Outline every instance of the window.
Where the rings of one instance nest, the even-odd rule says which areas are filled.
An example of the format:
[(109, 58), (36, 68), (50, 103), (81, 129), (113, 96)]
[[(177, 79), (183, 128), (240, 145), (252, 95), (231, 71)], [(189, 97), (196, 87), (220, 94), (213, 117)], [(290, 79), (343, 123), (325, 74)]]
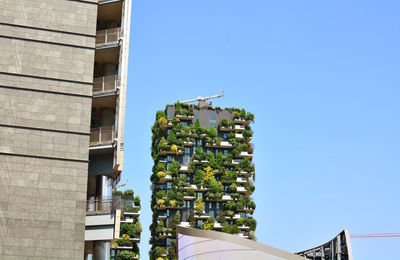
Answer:
[(188, 125), (189, 124), (185, 121), (182, 121), (181, 120), (180, 125), (184, 127)]
[(209, 213), (209, 215), (215, 217), (215, 212), (212, 210), (210, 210)]
[(228, 150), (226, 149), (224, 149), (224, 152), (223, 152), (225, 156), (228, 155)]
[(203, 197), (202, 194), (203, 196), (202, 192), (197, 192), (197, 198), (203, 198)]
[(169, 155), (167, 157), (167, 162), (172, 162), (173, 160), (173, 156)]
[(171, 246), (171, 240), (172, 239), (168, 238), (167, 237), (166, 242), (167, 247)]
[(190, 147), (185, 147), (184, 151), (185, 155), (190, 155), (191, 154)]
[(219, 202), (216, 202), (216, 209), (218, 210), (220, 205)]
[(199, 146), (202, 146), (202, 140), (198, 140), (197, 143)]
[(199, 118), (199, 111), (194, 111), (194, 116), (196, 119)]
[(167, 209), (166, 213), (167, 211), (166, 216), (169, 217), (169, 209)]
[(167, 182), (167, 189), (171, 189), (172, 187), (172, 182)]
[(203, 220), (197, 220), (197, 227), (201, 227), (203, 224)]
[(167, 113), (167, 117), (170, 118), (174, 117), (173, 116), (172, 110), (169, 109)]
[(209, 127), (213, 127), (216, 128), (217, 124), (216, 118), (216, 114), (212, 113), (210, 113), (209, 116)]
[(207, 203), (209, 204), (209, 209), (212, 209), (212, 202)]

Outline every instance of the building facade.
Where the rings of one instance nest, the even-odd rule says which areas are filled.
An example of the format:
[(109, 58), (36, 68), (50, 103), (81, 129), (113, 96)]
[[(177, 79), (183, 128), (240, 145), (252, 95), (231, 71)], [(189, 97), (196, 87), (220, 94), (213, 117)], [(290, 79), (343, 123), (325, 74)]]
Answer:
[[(210, 259), (221, 260), (225, 259), (236, 260), (252, 259), (253, 260), (262, 260), (266, 259), (271, 260), (306, 260), (306, 258), (292, 253), (250, 240), (228, 234), (206, 230), (202, 230), (179, 226), (178, 225), (177, 230), (178, 243), (177, 248), (179, 259), (187, 259), (206, 260)], [(333, 260), (338, 258), (329, 258)]]
[[(2, 0), (0, 4), (0, 214), (0, 259), (82, 259), (89, 250), (104, 252), (94, 259), (104, 259), (111, 253), (110, 242), (116, 239), (118, 221), (112, 224), (92, 219), (99, 216), (95, 211), (104, 211), (104, 198), (112, 197), (112, 189), (118, 183), (123, 161), (123, 136), (128, 48), (131, 0), (85, 0), (80, 1), (58, 0), (22, 0), (14, 1)], [(115, 232), (113, 237), (105, 237), (103, 232), (97, 232), (98, 237), (91, 230), (111, 229)], [(117, 207), (113, 206), (108, 214), (115, 217)]]
[(251, 143), (252, 133), (250, 125), (254, 118), (253, 114), (247, 112), (243, 109), (228, 109), (213, 108), (209, 105), (197, 106), (180, 103), (173, 105), (168, 105), (165, 110), (157, 112), (156, 121), (152, 129), (153, 133), (152, 144), (152, 155), (154, 162), (153, 173), (151, 177), (152, 185), (152, 199), (153, 221), (151, 227), (151, 246), (150, 259), (163, 258), (176, 259), (176, 225), (183, 225), (205, 229), (210, 229), (234, 234), (251, 239), (255, 238), (256, 222), (252, 215), (255, 208), (255, 204), (251, 197), (254, 190), (253, 182), (255, 178), (254, 166), (252, 162), (253, 148)]

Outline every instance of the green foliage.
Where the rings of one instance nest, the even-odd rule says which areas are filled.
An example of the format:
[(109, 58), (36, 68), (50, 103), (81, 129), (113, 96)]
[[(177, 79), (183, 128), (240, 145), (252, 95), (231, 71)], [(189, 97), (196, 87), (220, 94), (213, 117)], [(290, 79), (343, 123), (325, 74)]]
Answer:
[(209, 136), (212, 138), (218, 137), (217, 136), (217, 131), (214, 127), (210, 127), (208, 131)]
[(240, 218), (236, 220), (236, 224), (239, 226), (242, 226), (244, 223), (244, 218)]
[(166, 172), (164, 171), (166, 171), (166, 164), (164, 163), (158, 162), (156, 166), (155, 167), (154, 172), (156, 173), (160, 171)]
[(231, 192), (235, 193), (237, 190), (237, 184), (236, 183), (232, 183), (229, 187), (230, 192)]
[(232, 230), (230, 225), (226, 223), (224, 223), (223, 222), (221, 231), (227, 233), (229, 233), (230, 234)]
[(257, 221), (253, 218), (246, 218), (244, 221), (245, 225), (250, 227), (251, 230), (255, 230), (257, 226)]
[(157, 256), (159, 257), (165, 255), (167, 252), (166, 248), (157, 246), (155, 249), (156, 255)]
[(117, 260), (131, 260), (135, 258), (136, 254), (133, 252), (128, 251), (124, 250), (122, 251), (119, 252), (119, 253), (116, 257)]
[(227, 119), (224, 118), (220, 120), (219, 125), (219, 126), (228, 127), (229, 124)]
[(181, 217), (180, 218), (180, 213), (181, 212), (177, 211), (174, 216), (173, 218), (173, 222), (177, 225), (180, 223)]
[(160, 129), (164, 131), (167, 129), (168, 123), (167, 119), (164, 117), (160, 117), (157, 122)]
[(156, 193), (156, 197), (157, 199), (161, 199), (165, 197), (166, 195), (166, 194), (165, 190), (158, 190)]
[(196, 172), (195, 176), (194, 177), (194, 181), (193, 179), (194, 184), (198, 186), (198, 187), (202, 185), (203, 185), (204, 181), (203, 180), (203, 174), (201, 170), (199, 168)]
[(256, 235), (255, 235), (254, 231), (249, 231), (248, 238), (252, 240), (255, 240), (256, 239)]
[(242, 159), (242, 160), (239, 165), (241, 168), (242, 169), (248, 172), (250, 171), (250, 163), (248, 159), (246, 158)]
[(169, 170), (172, 175), (172, 176), (176, 176), (178, 174), (180, 167), (180, 166), (179, 162), (174, 160), (169, 167)]
[(160, 137), (162, 138), (160, 139), (157, 147), (158, 151), (166, 151), (170, 150), (170, 146), (168, 144), (165, 138), (164, 137)]
[(129, 189), (127, 190), (125, 190), (122, 195), (122, 198), (128, 200), (133, 200), (134, 198), (134, 194), (133, 190)]
[(225, 204), (225, 209), (229, 210), (234, 211), (236, 206), (234, 201), (227, 201)]
[(214, 223), (215, 221), (213, 216), (210, 216), (203, 224), (202, 228), (206, 230), (212, 230), (214, 226)]
[(121, 223), (120, 229), (120, 233), (122, 234), (126, 234), (130, 237), (136, 237), (140, 236), (140, 235), (142, 231), (142, 227), (140, 222), (138, 221), (135, 223)]
[(201, 198), (197, 198), (195, 204), (195, 208), (198, 215), (201, 215), (204, 210), (204, 204), (202, 199)]
[(221, 182), (215, 180), (215, 178), (210, 181), (210, 183), (209, 188), (212, 193), (217, 193), (222, 192), (223, 188), (223, 186)]
[(177, 137), (175, 135), (173, 131), (170, 131), (168, 135), (167, 139), (170, 144), (177, 144)]
[(231, 232), (232, 234), (236, 234), (240, 233), (240, 229), (239, 229), (238, 225), (234, 224), (232, 227)]
[(157, 121), (162, 117), (164, 117), (165, 119), (166, 116), (164, 112), (165, 111), (162, 111), (160, 110), (156, 112), (156, 121)]

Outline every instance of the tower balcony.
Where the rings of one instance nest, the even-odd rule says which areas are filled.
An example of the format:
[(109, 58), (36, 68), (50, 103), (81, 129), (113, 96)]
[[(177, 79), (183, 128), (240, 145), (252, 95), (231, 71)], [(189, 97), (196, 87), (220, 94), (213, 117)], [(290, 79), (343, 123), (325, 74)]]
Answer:
[(114, 95), (117, 93), (118, 86), (119, 84), (119, 80), (118, 75), (109, 75), (111, 76), (106, 76), (94, 78), (93, 87), (93, 96), (94, 98), (103, 96)]
[(91, 128), (90, 137), (90, 147), (101, 146), (108, 146), (113, 144), (115, 136), (115, 127), (113, 126), (103, 126), (101, 127)]
[(121, 33), (121, 29), (119, 28), (109, 28), (111, 29), (100, 30), (96, 32), (96, 47), (97, 49), (104, 48), (115, 47), (119, 46), (120, 37)]

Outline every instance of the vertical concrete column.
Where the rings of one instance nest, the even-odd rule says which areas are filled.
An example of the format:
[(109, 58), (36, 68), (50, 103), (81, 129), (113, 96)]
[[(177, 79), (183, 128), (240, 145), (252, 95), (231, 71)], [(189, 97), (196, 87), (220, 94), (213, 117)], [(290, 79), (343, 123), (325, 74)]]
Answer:
[(111, 198), (112, 196), (112, 179), (105, 175), (102, 175), (101, 178), (101, 184), (102, 182), (101, 189), (101, 196), (104, 198)]
[(111, 256), (111, 251), (110, 253), (111, 247), (111, 243), (107, 241), (98, 241), (97, 243), (96, 241), (95, 252), (95, 260), (109, 260)]

